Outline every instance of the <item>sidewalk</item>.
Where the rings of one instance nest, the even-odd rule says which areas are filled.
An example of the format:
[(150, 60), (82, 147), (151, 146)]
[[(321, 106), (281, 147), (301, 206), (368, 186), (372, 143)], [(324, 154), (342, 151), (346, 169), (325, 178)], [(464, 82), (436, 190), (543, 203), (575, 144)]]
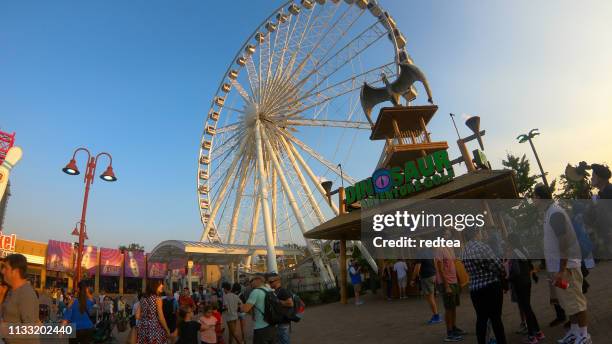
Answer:
[[(352, 344), (363, 343), (389, 344), (408, 343), (441, 343), (445, 332), (445, 324), (429, 325), (425, 324), (431, 315), (427, 305), (421, 298), (387, 301), (380, 295), (366, 295), (364, 305), (358, 307), (352, 304), (344, 305), (338, 303), (327, 305), (307, 308), (304, 320), (293, 326), (292, 344), (329, 343), (348, 343)], [(587, 297), (589, 301), (589, 316), (590, 320), (589, 331), (595, 344), (612, 342), (612, 277), (612, 262), (598, 264), (587, 279), (591, 284)], [(532, 304), (540, 325), (546, 336), (545, 343), (553, 343), (563, 335), (565, 330), (561, 326), (553, 328), (548, 327), (548, 323), (554, 318), (554, 310), (549, 304), (547, 281), (541, 272), (540, 282), (532, 287)], [(458, 326), (469, 333), (462, 343), (475, 343), (475, 316), (468, 292), (463, 292), (461, 300), (461, 305), (458, 309)], [(522, 343), (523, 336), (513, 333), (518, 329), (520, 321), (517, 305), (510, 302), (510, 295), (505, 295), (503, 315), (508, 343)], [(438, 297), (438, 306), (442, 309), (442, 302)]]

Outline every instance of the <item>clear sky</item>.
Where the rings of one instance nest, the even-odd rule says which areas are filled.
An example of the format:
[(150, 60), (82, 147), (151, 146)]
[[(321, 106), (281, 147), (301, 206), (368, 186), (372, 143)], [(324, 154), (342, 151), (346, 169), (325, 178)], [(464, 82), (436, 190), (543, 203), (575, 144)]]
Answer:
[[(24, 150), (24, 157), (11, 176), (13, 187), (4, 231), (35, 240), (73, 240), (69, 234), (79, 217), (83, 190), (82, 178), (65, 176), (61, 170), (77, 146), (84, 145), (96, 151), (111, 152), (119, 183), (109, 184), (97, 179), (92, 189), (88, 219), (89, 237), (94, 244), (111, 247), (132, 242), (143, 243), (148, 250), (163, 239), (198, 239), (201, 231), (195, 187), (199, 141), (210, 100), (224, 72), (237, 50), (258, 24), (282, 2), (278, 1), (4, 1), (0, 3), (0, 129), (17, 132), (17, 142)], [(417, 64), (427, 73), (439, 111), (430, 128), (436, 138), (449, 140), (453, 156), (456, 137), (447, 113), (481, 115), (487, 154), (497, 168), (507, 152), (532, 156), (527, 145), (516, 143), (515, 136), (536, 127), (543, 133), (535, 140), (545, 168), (553, 176), (560, 174), (568, 161), (612, 162), (612, 140), (609, 134), (612, 121), (612, 1), (420, 1), (380, 1), (394, 17), (408, 41), (408, 49)], [(356, 143), (369, 160), (357, 159), (346, 163), (345, 168), (358, 179), (370, 173), (379, 153), (366, 139)], [(463, 136), (470, 132), (460, 123)]]

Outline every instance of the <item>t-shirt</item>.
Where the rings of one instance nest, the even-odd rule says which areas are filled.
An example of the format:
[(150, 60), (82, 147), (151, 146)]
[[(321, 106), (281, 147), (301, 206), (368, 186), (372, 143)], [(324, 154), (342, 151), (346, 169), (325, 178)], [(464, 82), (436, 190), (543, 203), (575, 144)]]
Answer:
[(612, 184), (609, 184), (597, 193), (600, 199), (612, 199)]
[[(290, 292), (286, 289), (281, 287), (275, 290), (275, 293), (277, 297), (280, 301), (285, 301), (292, 298), (292, 293)], [(284, 324), (288, 324), (291, 322), (288, 320), (281, 322)], [(283, 307), (285, 310), (289, 310), (291, 308), (287, 307)]]
[[(435, 251), (434, 261), (437, 265), (437, 262), (441, 262), (443, 267), (444, 271), (440, 271), (436, 270), (436, 283), (441, 284), (445, 281), (450, 284), (457, 284), (457, 276), (455, 264), (455, 256), (452, 250), (445, 248), (440, 248)], [(444, 281), (442, 278), (442, 272), (444, 275)]]
[(198, 333), (200, 330), (201, 326), (200, 322), (192, 320), (193, 321), (184, 322), (180, 324), (179, 329), (180, 334), (176, 343), (174, 344), (198, 344)]
[(93, 328), (93, 324), (89, 316), (89, 311), (93, 308), (94, 302), (88, 299), (86, 302), (86, 311), (81, 314), (79, 299), (77, 298), (73, 303), (66, 311), (64, 315), (64, 320), (68, 321), (76, 326), (76, 330), (89, 329)]
[(404, 261), (398, 261), (394, 264), (393, 268), (397, 275), (398, 280), (406, 278), (407, 274), (408, 267)]
[(265, 305), (265, 297), (266, 293), (263, 291), (272, 291), (272, 289), (265, 287), (256, 288), (252, 290), (246, 303), (252, 305), (253, 305), (254, 323), (253, 329), (261, 329), (270, 326), (264, 319)]
[(357, 269), (353, 266), (352, 265), (349, 269), (349, 273), (351, 280), (351, 284), (353, 285), (357, 285), (362, 283), (361, 275)]
[[(39, 302), (35, 292), (29, 282), (27, 282), (20, 287), (16, 289), (8, 291), (4, 302), (2, 305), (2, 316), (4, 322), (16, 324), (33, 324), (39, 322)], [(12, 342), (20, 343), (39, 343), (38, 339), (34, 338), (32, 339), (23, 339), (13, 340)], [(5, 343), (12, 343), (10, 341), (5, 339)]]
[(436, 272), (434, 261), (432, 258), (432, 255), (430, 251), (419, 251), (416, 258), (417, 258), (416, 263), (420, 264), (419, 277), (422, 279), (431, 278), (429, 277), (435, 276)]
[(225, 319), (228, 321), (238, 320), (238, 309), (242, 303), (239, 297), (235, 293), (227, 292), (223, 297), (223, 303), (226, 309), (225, 315)]
[(217, 343), (217, 336), (215, 330), (215, 326), (218, 321), (216, 317), (212, 316), (208, 317), (202, 316), (200, 318), (200, 322), (203, 326), (200, 332), (201, 341), (207, 343)]

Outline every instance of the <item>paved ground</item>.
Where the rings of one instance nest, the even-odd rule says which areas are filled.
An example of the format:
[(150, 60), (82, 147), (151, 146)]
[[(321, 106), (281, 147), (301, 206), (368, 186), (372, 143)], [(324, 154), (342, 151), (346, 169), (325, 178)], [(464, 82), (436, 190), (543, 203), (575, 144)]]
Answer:
[[(332, 343), (337, 344), (348, 343), (353, 344), (370, 343), (383, 344), (420, 343), (441, 343), (445, 330), (443, 324), (433, 325), (424, 324), (430, 317), (428, 308), (424, 300), (415, 297), (405, 300), (387, 301), (380, 295), (366, 295), (364, 305), (357, 307), (351, 304), (343, 305), (338, 303), (307, 308), (305, 320), (293, 326), (292, 344)], [(612, 262), (599, 264), (592, 272), (588, 279), (592, 286), (587, 295), (589, 302), (589, 315), (591, 323), (589, 329), (595, 344), (612, 343), (612, 277)], [(533, 289), (532, 302), (540, 324), (547, 337), (544, 343), (553, 343), (565, 333), (561, 327), (551, 328), (547, 325), (554, 317), (554, 311), (548, 303), (548, 289), (545, 278), (541, 275), (540, 281)], [(475, 316), (468, 293), (463, 293), (461, 300), (462, 304), (458, 309), (458, 327), (470, 332), (462, 343), (475, 343)], [(520, 321), (516, 304), (512, 304), (507, 295), (504, 301), (504, 322), (509, 343), (521, 343), (523, 337), (514, 333), (518, 328)], [(124, 344), (127, 333), (117, 335), (118, 342)], [(246, 342), (251, 343), (249, 334)], [(248, 327), (245, 332), (252, 333)], [(441, 308), (441, 300), (437, 302)]]
[[(419, 298), (401, 300), (387, 301), (380, 295), (366, 295), (366, 303), (361, 306), (334, 304), (307, 308), (305, 319), (293, 327), (292, 344), (329, 343), (374, 343), (378, 344), (421, 343), (441, 343), (445, 331), (444, 324), (432, 325), (424, 324), (430, 316), (426, 302)], [(597, 267), (591, 274), (588, 279), (592, 286), (587, 295), (589, 302), (591, 324), (589, 328), (594, 343), (612, 343), (612, 278), (612, 261)], [(554, 311), (548, 303), (548, 289), (541, 275), (540, 282), (533, 288), (532, 301), (538, 319), (547, 338), (545, 343), (553, 343), (565, 333), (561, 327), (549, 328), (548, 324), (554, 317)], [(464, 343), (475, 343), (475, 316), (468, 293), (464, 293), (461, 300), (462, 304), (458, 310), (458, 326), (472, 334), (465, 336)], [(522, 343), (522, 336), (514, 334), (520, 323), (517, 306), (506, 295), (503, 314), (509, 343)], [(442, 300), (437, 300), (439, 308)]]

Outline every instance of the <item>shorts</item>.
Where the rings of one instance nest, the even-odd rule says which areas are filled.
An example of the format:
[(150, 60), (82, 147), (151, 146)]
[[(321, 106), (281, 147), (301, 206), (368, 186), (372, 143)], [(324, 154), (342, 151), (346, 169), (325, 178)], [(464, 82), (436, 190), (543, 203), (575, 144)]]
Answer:
[(423, 295), (427, 295), (434, 294), (435, 290), (435, 276), (431, 276), (433, 277), (421, 278), (420, 281), (420, 286), (421, 294)]
[(568, 281), (569, 285), (567, 289), (562, 289), (555, 286), (555, 290), (560, 304), (569, 315), (573, 315), (587, 310), (587, 301), (582, 291), (583, 276), (579, 268), (571, 268), (564, 274), (564, 278)]
[(460, 294), (461, 290), (458, 284), (454, 283), (449, 285), (451, 290), (451, 294), (447, 293), (443, 284), (438, 284), (438, 292), (442, 295), (444, 308), (447, 309), (454, 309), (460, 305)]
[(397, 281), (400, 288), (405, 288), (407, 285), (407, 276), (403, 276), (405, 277), (400, 278), (399, 277)]
[(253, 344), (271, 344), (276, 343), (277, 339), (277, 326), (269, 326), (264, 328), (254, 330), (253, 340)]

